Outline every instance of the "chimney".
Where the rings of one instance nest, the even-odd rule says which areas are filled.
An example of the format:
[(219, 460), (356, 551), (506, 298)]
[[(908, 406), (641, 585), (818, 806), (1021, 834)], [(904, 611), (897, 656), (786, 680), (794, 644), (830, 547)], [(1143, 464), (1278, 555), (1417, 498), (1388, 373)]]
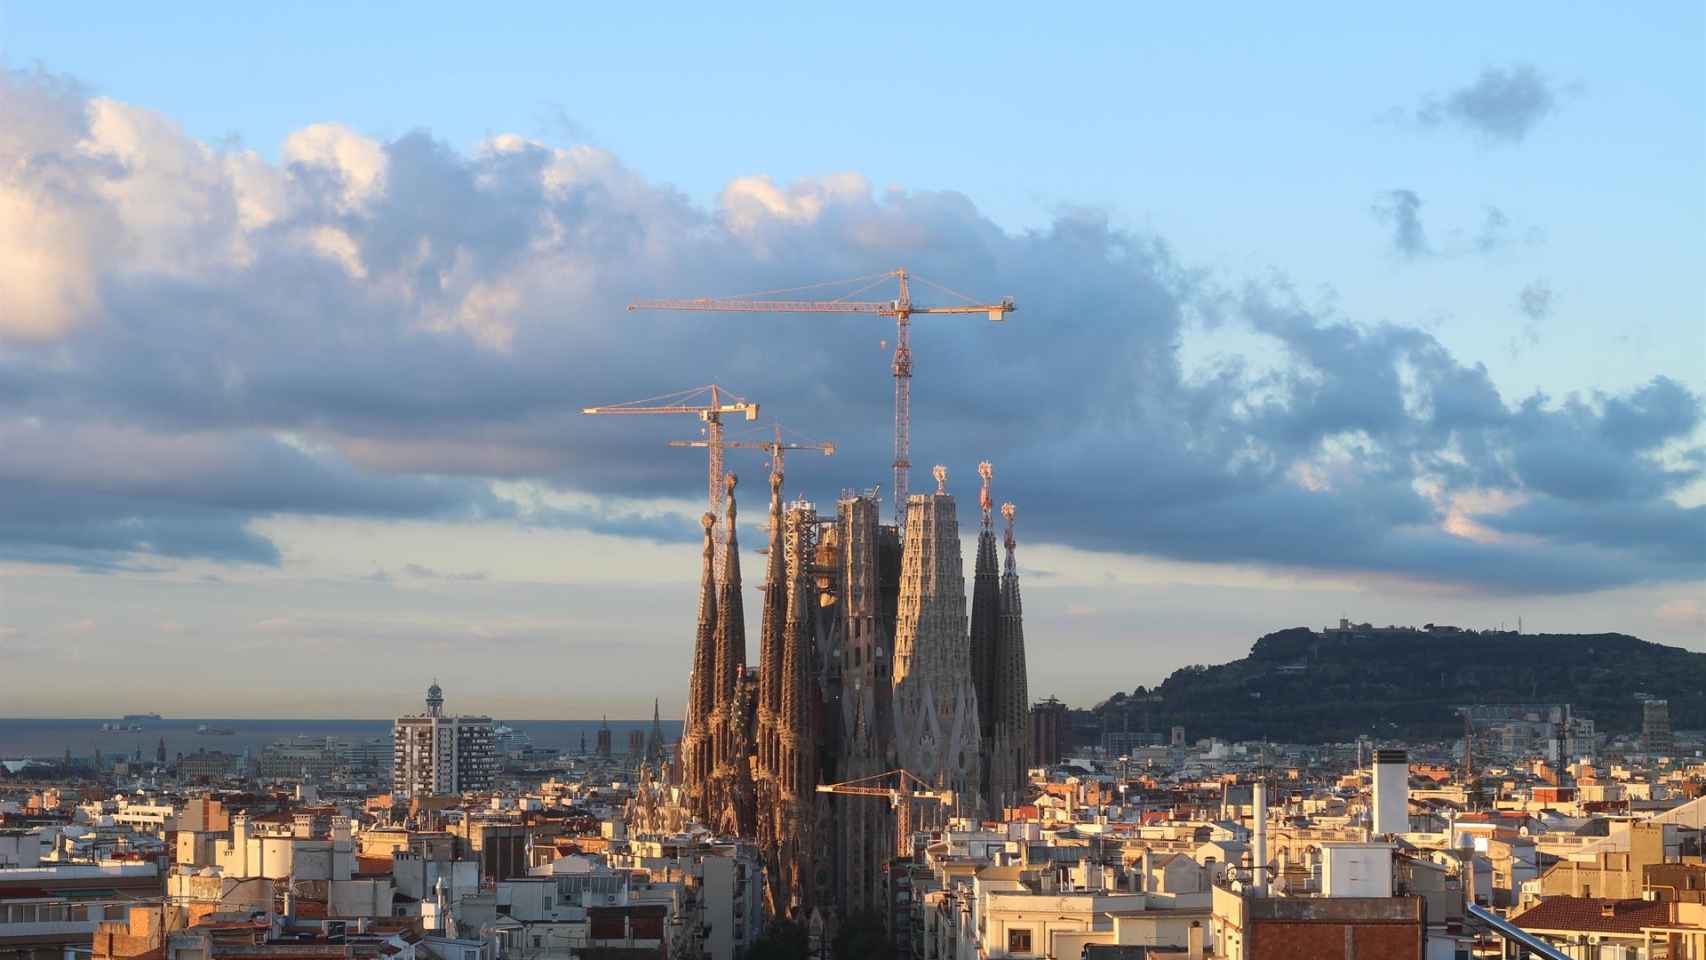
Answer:
[(1253, 786), (1254, 799), (1254, 826), (1252, 844), (1253, 861), (1252, 866), (1252, 892), (1258, 896), (1266, 896), (1268, 884), (1266, 868), (1268, 861), (1267, 838), (1267, 808), (1265, 783), (1258, 781)]
[(1188, 950), (1187, 954), (1188, 960), (1204, 960), (1205, 954), (1205, 932), (1199, 921), (1193, 921), (1188, 931)]

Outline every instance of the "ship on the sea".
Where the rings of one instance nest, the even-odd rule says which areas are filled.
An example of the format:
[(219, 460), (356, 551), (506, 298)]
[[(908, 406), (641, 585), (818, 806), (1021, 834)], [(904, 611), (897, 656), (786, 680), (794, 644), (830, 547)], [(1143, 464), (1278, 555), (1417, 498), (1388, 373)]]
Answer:
[(132, 714), (128, 714), (121, 717), (121, 721), (128, 723), (136, 723), (156, 721), (162, 720), (162, 716), (158, 713), (149, 712), (151, 713)]
[(236, 731), (234, 729), (225, 727), (215, 727), (204, 723), (199, 725), (195, 731), (197, 735), (216, 736), (227, 736), (234, 735)]

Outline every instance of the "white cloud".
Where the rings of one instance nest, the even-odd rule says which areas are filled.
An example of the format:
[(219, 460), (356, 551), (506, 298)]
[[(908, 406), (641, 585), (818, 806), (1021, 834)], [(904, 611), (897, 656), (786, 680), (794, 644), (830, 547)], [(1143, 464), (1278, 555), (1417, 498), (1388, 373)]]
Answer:
[(332, 174), (339, 182), (340, 211), (347, 212), (358, 209), (382, 190), (387, 164), (383, 145), (338, 123), (320, 123), (306, 127), (291, 134), (283, 144), (282, 155), (286, 164), (298, 164)]

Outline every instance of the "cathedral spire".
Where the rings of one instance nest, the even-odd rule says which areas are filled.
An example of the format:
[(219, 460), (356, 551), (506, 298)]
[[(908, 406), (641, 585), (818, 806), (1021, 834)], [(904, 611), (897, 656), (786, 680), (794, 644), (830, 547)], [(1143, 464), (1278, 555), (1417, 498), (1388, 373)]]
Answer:
[(984, 461), (979, 464), (978, 472), (982, 482), (980, 493), (981, 522), (974, 568), (974, 580), (969, 619), (969, 646), (972, 676), (979, 706), (980, 736), (986, 740), (993, 732), (998, 680), (997, 632), (1000, 615), (1000, 574), (992, 525), (992, 503), (990, 486), (993, 474), (991, 462)]
[(939, 465), (934, 470), (939, 492), (908, 498), (892, 673), (894, 732), (897, 765), (935, 787), (956, 793), (955, 809), (934, 811), (943, 817), (972, 814), (981, 807), (981, 726), (969, 646), (965, 586), (955, 500), (945, 489), (947, 470)]
[[(1018, 603), (1018, 589), (1015, 558), (1016, 541), (1014, 531), (1014, 519), (1017, 508), (1009, 502), (1002, 505), (1002, 514), (1006, 522), (1004, 541), (1005, 551), (1005, 567), (1003, 575), (1003, 590), (1004, 600), (1010, 587), (1014, 604)], [(1016, 605), (1013, 612), (1018, 612)]]
[(779, 471), (771, 474), (770, 524), (766, 579), (764, 585), (759, 674), (759, 752), (762, 765), (771, 762), (771, 726), (781, 708), (783, 644), (789, 610), (784, 519), (781, 493), (783, 477)]
[(707, 809), (707, 783), (711, 772), (710, 755), (711, 716), (715, 699), (715, 645), (718, 628), (714, 530), (716, 517), (707, 511), (701, 518), (704, 536), (700, 598), (693, 662), (690, 678), (688, 705), (677, 760), (682, 782), (695, 812), (703, 816)]
[(798, 767), (800, 754), (810, 754), (810, 699), (812, 691), (816, 625), (814, 584), (811, 574), (811, 557), (807, 549), (809, 533), (804, 528), (795, 530), (795, 555), (789, 558), (794, 577), (787, 592), (787, 606), (781, 658), (781, 687), (777, 720), (779, 736), (789, 744), (789, 762), (797, 767), (784, 777), (784, 789), (794, 792), (810, 791), (816, 782), (804, 783), (807, 778)]
[(1003, 503), (1002, 514), (1006, 521), (1005, 545), (1005, 569), (1001, 580), (1000, 615), (995, 661), (999, 691), (990, 709), (995, 710), (992, 756), (996, 769), (992, 779), (992, 804), (1018, 804), (1026, 787), (1026, 775), (1030, 762), (1029, 706), (1027, 668), (1023, 629), (1022, 605), (1015, 557), (1014, 504)]
[(992, 525), (992, 501), (990, 493), (990, 485), (993, 474), (992, 464), (988, 461), (981, 461), (978, 466), (978, 473), (981, 479), (980, 498), (981, 522), (982, 529), (986, 531), (990, 530)]
[(654, 714), (652, 726), (648, 734), (645, 746), (645, 765), (661, 764), (664, 758), (665, 750), (664, 737), (661, 725), (661, 717), (660, 700), (654, 697)]
[(702, 573), (694, 656), (690, 684), (688, 713), (686, 724), (688, 732), (702, 733), (715, 701), (715, 649), (718, 620), (717, 580), (714, 561), (715, 549), (713, 534), (716, 517), (707, 511), (701, 518), (704, 535)]
[(733, 473), (726, 475), (726, 548), (723, 556), (724, 568), (722, 572), (715, 646), (715, 705), (733, 704), (737, 685), (745, 667), (745, 635), (737, 534), (736, 477)]

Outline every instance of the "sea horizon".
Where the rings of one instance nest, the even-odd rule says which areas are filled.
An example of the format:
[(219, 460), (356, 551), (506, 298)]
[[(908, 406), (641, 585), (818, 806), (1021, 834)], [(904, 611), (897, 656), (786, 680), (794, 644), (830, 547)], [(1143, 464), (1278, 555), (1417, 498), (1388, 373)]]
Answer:
[[(201, 750), (257, 751), (278, 740), (298, 737), (347, 739), (353, 742), (390, 736), (394, 718), (290, 718), (170, 717), (133, 721), (139, 729), (102, 729), (103, 724), (128, 723), (120, 717), (0, 717), (0, 759), (44, 759), (63, 756), (68, 749), (74, 757), (134, 755), (138, 750), (145, 760), (153, 760), (164, 739), (168, 758)], [(590, 748), (601, 725), (609, 724), (615, 753), (626, 753), (628, 731), (650, 731), (652, 719), (528, 720), (493, 717), (494, 721), (526, 733), (535, 747), (565, 751), (578, 750), (583, 736)], [(661, 720), (666, 739), (679, 738), (681, 721)], [(197, 732), (202, 725), (230, 733)]]

